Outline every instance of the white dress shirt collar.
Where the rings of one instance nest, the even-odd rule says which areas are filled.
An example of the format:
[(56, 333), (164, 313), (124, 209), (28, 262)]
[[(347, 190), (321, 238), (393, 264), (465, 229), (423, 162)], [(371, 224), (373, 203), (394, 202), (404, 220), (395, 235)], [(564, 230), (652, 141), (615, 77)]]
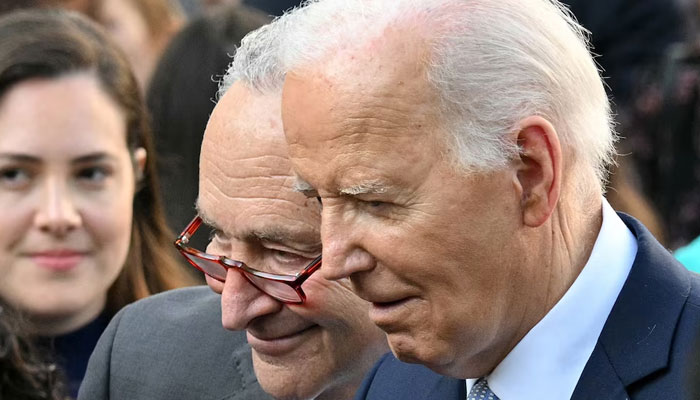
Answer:
[[(637, 252), (637, 240), (604, 198), (603, 199), (603, 222), (589, 259), (572, 286), (539, 323), (535, 325), (491, 373), (486, 379), (490, 388), (502, 400), (523, 400), (570, 399), (579, 378), (593, 350), (609, 314), (627, 278)], [(466, 383), (467, 394), (477, 379), (468, 379)]]

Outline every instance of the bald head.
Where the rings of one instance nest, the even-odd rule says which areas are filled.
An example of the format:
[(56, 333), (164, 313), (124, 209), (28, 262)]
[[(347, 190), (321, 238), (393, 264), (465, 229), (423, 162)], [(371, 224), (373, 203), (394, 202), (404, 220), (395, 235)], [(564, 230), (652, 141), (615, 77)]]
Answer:
[[(253, 269), (292, 275), (300, 271), (321, 252), (320, 233), (320, 207), (317, 201), (297, 191), (281, 123), (281, 101), (279, 93), (262, 94), (239, 81), (227, 90), (215, 108), (205, 132), (200, 159), (200, 190), (198, 204), (200, 215), (216, 230), (206, 252), (241, 261)], [(318, 273), (313, 275), (302, 285), (307, 298), (303, 305), (287, 305), (260, 291), (234, 269), (229, 269), (224, 283), (208, 278), (208, 283), (216, 292), (221, 293), (223, 327), (232, 330), (246, 330), (257, 378), (264, 390), (277, 399), (350, 399), (365, 373), (386, 347), (384, 336), (368, 319), (366, 303), (353, 294), (346, 283), (325, 281)]]

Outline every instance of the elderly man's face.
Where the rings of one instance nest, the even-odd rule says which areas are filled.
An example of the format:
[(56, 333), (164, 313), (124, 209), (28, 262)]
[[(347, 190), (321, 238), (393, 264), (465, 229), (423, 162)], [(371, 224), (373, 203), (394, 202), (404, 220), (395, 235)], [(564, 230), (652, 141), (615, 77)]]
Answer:
[[(216, 107), (208, 124), (202, 147), (200, 167), (200, 194), (198, 205), (204, 219), (217, 228), (207, 252), (243, 261), (252, 268), (288, 271), (296, 267), (300, 270), (321, 252), (320, 235), (320, 207), (316, 199), (308, 199), (291, 188), (294, 182), (281, 126), (279, 96), (261, 96), (253, 94), (243, 86), (236, 84), (229, 90)], [(225, 284), (209, 279), (210, 287), (222, 294), (223, 326), (232, 330), (246, 330), (248, 341), (252, 348), (256, 375), (263, 388), (274, 397), (288, 399), (324, 398), (335, 399), (350, 398), (367, 370), (386, 348), (385, 336), (367, 318), (368, 304), (354, 295), (346, 283), (325, 281), (319, 273), (311, 277), (303, 286), (308, 301), (302, 305), (285, 305), (255, 289), (236, 269), (229, 269)]]
[(323, 65), (290, 73), (285, 83), (283, 98), (283, 117), (293, 165), (301, 180), (308, 184), (310, 196), (320, 195), (323, 201), (322, 232), (324, 266), (320, 272), (330, 279), (350, 277), (357, 295), (373, 303), (369, 311), (370, 318), (387, 333), (391, 348), (401, 360), (422, 363), (442, 373), (457, 375), (466, 370), (477, 376), (503, 354), (495, 354), (493, 349), (509, 349), (520, 339), (514, 335), (524, 313), (520, 287), (529, 282), (518, 261), (523, 245), (517, 234), (523, 227), (518, 198), (514, 189), (517, 179), (511, 168), (489, 173), (469, 174), (458, 171), (445, 158), (444, 128), (439, 122), (435, 93), (426, 82), (424, 69), (415, 61), (422, 57), (413, 46), (399, 45), (380, 45), (364, 54), (340, 54)]

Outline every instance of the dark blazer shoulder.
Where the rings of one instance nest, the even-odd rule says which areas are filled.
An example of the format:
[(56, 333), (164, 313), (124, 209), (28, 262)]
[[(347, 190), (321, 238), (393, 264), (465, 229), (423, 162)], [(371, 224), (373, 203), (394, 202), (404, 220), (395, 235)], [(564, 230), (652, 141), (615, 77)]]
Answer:
[(254, 400), (271, 398), (261, 390), (254, 376), (250, 350), (245, 339), (245, 333), (225, 330), (221, 323), (220, 297), (205, 286), (168, 291), (142, 300), (125, 307), (117, 314), (98, 343), (90, 361), (79, 399), (173, 400), (199, 399), (218, 400)]
[(596, 346), (582, 374), (572, 398), (578, 400), (599, 398), (620, 399), (690, 399), (691, 381), (698, 378), (698, 362), (694, 352), (700, 335), (700, 282), (698, 275), (687, 270), (657, 241), (639, 221), (625, 214), (619, 215), (637, 239), (638, 249), (632, 268), (607, 320)]

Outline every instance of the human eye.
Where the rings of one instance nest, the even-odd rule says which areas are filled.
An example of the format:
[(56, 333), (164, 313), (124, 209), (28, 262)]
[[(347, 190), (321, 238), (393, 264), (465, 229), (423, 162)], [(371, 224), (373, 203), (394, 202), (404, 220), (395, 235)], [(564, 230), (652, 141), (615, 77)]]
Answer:
[(372, 212), (379, 212), (386, 211), (391, 207), (391, 203), (382, 200), (372, 199), (358, 199), (360, 206)]
[(302, 270), (314, 257), (313, 255), (304, 253), (279, 246), (266, 246), (265, 250), (267, 254), (266, 260), (267, 258), (268, 269), (274, 273), (287, 274), (295, 274)]
[(76, 171), (76, 179), (82, 184), (86, 185), (90, 187), (100, 187), (104, 185), (106, 180), (112, 175), (112, 171), (109, 167), (98, 165), (93, 166), (89, 166), (81, 167)]
[(4, 187), (15, 190), (18, 190), (26, 187), (30, 184), (32, 176), (31, 172), (27, 169), (19, 167), (8, 166), (8, 167), (0, 168), (0, 182)]
[(294, 264), (294, 265), (302, 263), (307, 258), (301, 255), (287, 251), (282, 250), (270, 249), (272, 255), (277, 262), (281, 264)]

